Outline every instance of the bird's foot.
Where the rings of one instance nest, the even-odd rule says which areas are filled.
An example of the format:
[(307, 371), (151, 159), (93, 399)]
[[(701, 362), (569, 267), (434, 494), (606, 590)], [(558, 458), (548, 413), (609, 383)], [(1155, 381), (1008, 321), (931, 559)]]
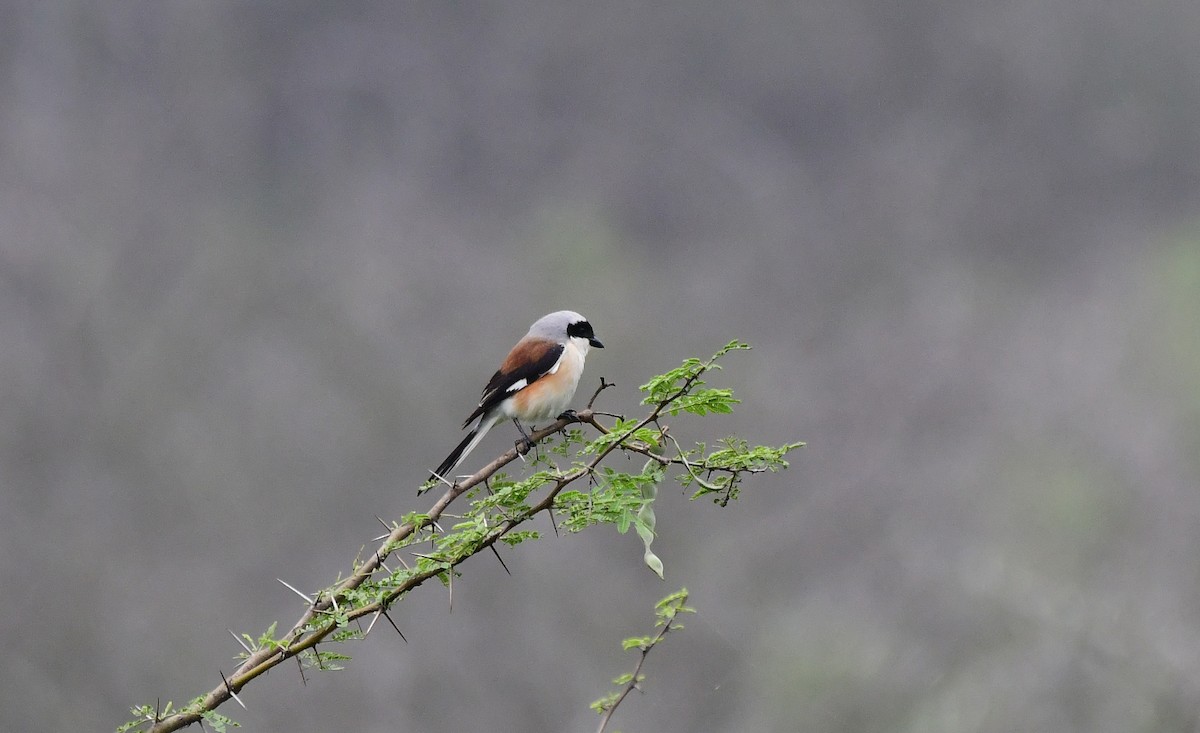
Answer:
[(573, 409), (568, 409), (558, 415), (557, 419), (560, 420), (577, 421), (579, 420), (577, 412)]

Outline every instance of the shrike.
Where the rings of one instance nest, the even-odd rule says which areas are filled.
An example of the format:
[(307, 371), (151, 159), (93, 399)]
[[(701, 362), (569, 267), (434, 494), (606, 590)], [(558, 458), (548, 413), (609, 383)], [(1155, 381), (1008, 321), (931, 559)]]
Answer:
[(438, 467), (433, 478), (441, 478), (452, 481), (448, 474), (472, 451), (491, 428), (506, 419), (512, 419), (526, 442), (530, 439), (521, 423), (557, 417), (566, 411), (576, 391), (589, 347), (603, 348), (603, 344), (596, 338), (592, 326), (585, 317), (573, 311), (564, 310), (548, 314), (534, 322), (526, 335), (517, 342), (484, 389), (478, 406), (464, 422), (463, 429), (471, 425), (471, 430), (462, 441)]

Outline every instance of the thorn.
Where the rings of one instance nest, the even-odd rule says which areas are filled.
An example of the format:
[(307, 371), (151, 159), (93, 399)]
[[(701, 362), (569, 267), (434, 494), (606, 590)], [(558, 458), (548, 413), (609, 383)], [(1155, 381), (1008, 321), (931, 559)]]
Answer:
[(374, 626), (377, 621), (382, 614), (382, 608), (375, 613), (363, 634), (364, 638), (370, 633)]
[(245, 649), (248, 654), (252, 654), (253, 650), (234, 632), (230, 629), (227, 629), (236, 641)]
[(334, 609), (335, 613), (340, 614), (340, 609), (337, 602), (336, 597), (336, 593), (331, 591), (329, 594), (329, 598)]
[(277, 578), (278, 583), (279, 582), (302, 598), (312, 606), (316, 606), (316, 601), (303, 593), (282, 579)]
[(445, 534), (445, 531), (436, 520), (430, 520), (430, 525), (435, 528), (436, 531)]
[(430, 471), (431, 477), (435, 478), (443, 484), (452, 489), (457, 485), (441, 475), (433, 471)]
[(307, 683), (306, 676), (304, 672), (303, 665), (299, 656), (298, 655), (293, 658), (297, 661), (298, 668), (302, 682), (302, 685), (306, 687)]
[(454, 587), (453, 582), (454, 574), (453, 567), (447, 570), (448, 579), (449, 603), (448, 613), (452, 613), (453, 607), (453, 599), (454, 595), (453, 590)]
[(377, 514), (376, 513), (375, 517), (380, 523), (382, 525), (390, 532), (396, 528), (390, 525)]
[(546, 511), (550, 518), (552, 528), (557, 538), (559, 535), (557, 524), (556, 517), (553, 511), (553, 506), (548, 506), (545, 511)]
[(155, 726), (159, 723), (161, 719), (160, 715), (161, 705), (161, 697), (156, 698), (156, 705), (153, 724)]
[(219, 670), (221, 676), (224, 682), (226, 689), (234, 700), (244, 709), (248, 709), (244, 702), (240, 698), (234, 690), (223, 672)]
[(381, 612), (384, 617), (391, 625), (401, 637), (404, 642), (407, 643), (407, 639), (395, 623), (390, 617), (386, 610), (381, 609)]
[(494, 545), (489, 545), (489, 547), (507, 574), (511, 576), (512, 574), (500, 555), (496, 549)]

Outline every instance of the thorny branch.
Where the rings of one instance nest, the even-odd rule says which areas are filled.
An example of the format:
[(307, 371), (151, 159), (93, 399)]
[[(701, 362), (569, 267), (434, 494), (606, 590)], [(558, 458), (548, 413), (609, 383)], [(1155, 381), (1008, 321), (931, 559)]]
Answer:
[[(357, 569), (330, 592), (324, 593), (314, 601), (300, 594), (310, 603), (309, 607), (284, 636), (284, 643), (278, 646), (264, 646), (248, 656), (239, 667), (201, 700), (198, 705), (158, 721), (149, 729), (150, 733), (167, 733), (200, 721), (204, 712), (213, 710), (242, 690), (245, 685), (284, 661), (314, 647), (339, 627), (334, 620), (327, 620), (306, 633), (312, 622), (332, 609), (336, 598), (360, 586), (376, 573), (397, 545), (418, 531), (435, 524), (454, 500), (518, 457), (514, 446), (470, 477), (446, 490), (429, 511), (424, 522), (396, 525), (375, 551)], [(381, 614), (391, 623), (386, 611), (392, 601), (428, 580), (449, 570), (467, 558), (462, 558), (411, 576), (378, 601), (348, 610), (344, 616), (350, 620)], [(537, 442), (577, 421), (591, 419), (590, 411), (584, 410), (574, 419), (561, 419), (531, 435), (532, 441)], [(528, 511), (494, 529), (478, 549), (490, 547), (501, 537), (530, 516)], [(577, 469), (557, 481), (548, 501), (564, 487), (587, 472)], [(597, 456), (588, 469), (598, 463), (602, 456)], [(547, 507), (539, 504), (538, 512)]]
[[(519, 457), (516, 445), (464, 480), (448, 487), (421, 520), (395, 525), (374, 552), (355, 568), (353, 573), (333, 588), (311, 599), (292, 587), (308, 604), (308, 608), (276, 644), (266, 644), (248, 653), (247, 658), (230, 675), (220, 674), (221, 682), (196, 702), (166, 717), (147, 716), (148, 733), (167, 733), (202, 721), (204, 716), (232, 698), (241, 703), (238, 694), (247, 684), (281, 663), (311, 650), (339, 628), (339, 616), (342, 623), (371, 616), (368, 631), (381, 615), (399, 632), (387, 611), (391, 603), (428, 580), (446, 573), (452, 575), (453, 568), (480, 551), (489, 548), (515, 528), (541, 512), (552, 510), (556, 496), (571, 483), (591, 474), (608, 455), (619, 447), (643, 452), (662, 462), (680, 462), (654, 455), (642, 446), (626, 445), (632, 436), (647, 425), (655, 424), (674, 401), (686, 394), (715, 361), (716, 356), (703, 364), (670, 395), (658, 401), (647, 415), (608, 444), (586, 463), (556, 477), (544, 498), (497, 525), (469, 552), (460, 557), (448, 558), (428, 569), (408, 576), (373, 602), (354, 607), (338, 608), (338, 600), (370, 579), (381, 569), (387, 570), (385, 562), (405, 540), (428, 527), (435, 527), (451, 503)], [(606, 434), (611, 432), (597, 421), (592, 406), (599, 394), (613, 384), (602, 380), (583, 410), (573, 415), (567, 415), (531, 435), (531, 442), (538, 442), (574, 423), (586, 423)]]

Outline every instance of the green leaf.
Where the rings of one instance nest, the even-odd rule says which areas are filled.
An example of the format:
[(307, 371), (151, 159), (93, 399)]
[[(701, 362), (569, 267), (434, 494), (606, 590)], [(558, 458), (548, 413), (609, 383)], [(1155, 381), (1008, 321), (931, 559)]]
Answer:
[(695, 610), (686, 605), (689, 594), (686, 588), (682, 589), (663, 598), (656, 605), (656, 613), (660, 625), (665, 622), (673, 620), (678, 613), (695, 613)]
[(541, 539), (541, 533), (535, 530), (527, 530), (525, 531), (513, 531), (500, 538), (500, 541), (510, 546), (515, 546), (527, 541)]
[(278, 642), (275, 637), (278, 621), (271, 623), (267, 630), (262, 633), (253, 645), (255, 649), (268, 645), (273, 647), (278, 646)]
[(715, 413), (727, 414), (732, 412), (732, 406), (741, 402), (734, 398), (730, 389), (709, 388), (693, 392), (677, 399), (670, 403), (669, 412), (673, 415), (686, 412), (703, 416), (710, 412)]
[(620, 692), (613, 692), (591, 703), (589, 707), (599, 714), (603, 714), (613, 707), (620, 696)]
[(207, 711), (201, 714), (203, 719), (216, 733), (226, 733), (228, 727), (241, 727), (240, 724), (228, 717), (220, 714), (214, 711)]
[(665, 579), (663, 561), (650, 549), (655, 536), (656, 517), (653, 507), (653, 503), (657, 495), (657, 487), (662, 478), (664, 471), (659, 463), (649, 459), (643, 467), (643, 476), (652, 477), (640, 485), (643, 503), (636, 516), (635, 528), (644, 545), (643, 562), (661, 579)]
[(665, 580), (664, 569), (663, 562), (651, 551), (647, 545), (644, 551), (643, 560), (645, 565), (651, 569), (661, 580)]
[(644, 649), (650, 646), (653, 640), (652, 637), (645, 636), (643, 637), (633, 637), (625, 639), (622, 642), (623, 650), (627, 651), (636, 648)]

